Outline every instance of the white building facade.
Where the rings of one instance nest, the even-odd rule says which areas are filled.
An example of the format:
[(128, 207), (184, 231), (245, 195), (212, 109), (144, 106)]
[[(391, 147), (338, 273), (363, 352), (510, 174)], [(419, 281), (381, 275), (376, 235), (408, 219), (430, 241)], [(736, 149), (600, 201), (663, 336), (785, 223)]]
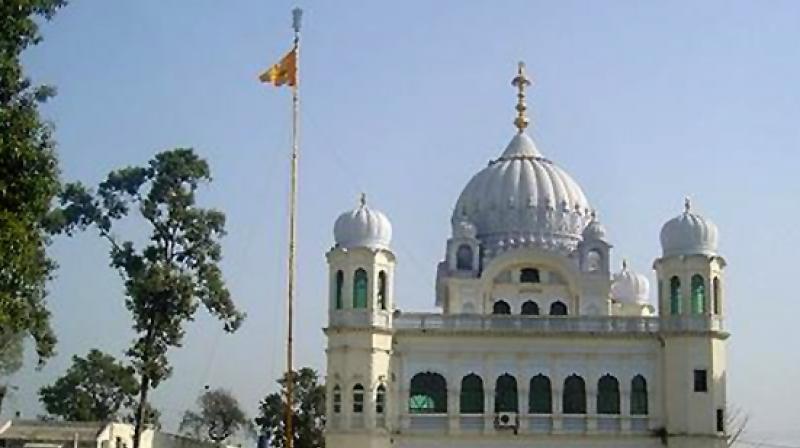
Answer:
[(724, 260), (717, 252), (717, 226), (685, 205), (685, 211), (665, 224), (661, 231), (662, 254), (654, 262), (657, 279), (657, 306), (649, 305), (649, 281), (626, 266), (612, 276), (609, 262), (612, 245), (579, 185), (563, 170), (542, 155), (526, 132), (525, 87), (529, 84), (522, 65), (513, 83), (518, 89), (516, 133), (504, 151), (468, 182), (455, 206), (443, 261), (438, 265), (435, 298), (440, 313), (399, 312), (393, 293), (395, 256), (391, 248), (391, 224), (385, 215), (361, 202), (360, 206), (339, 216), (334, 227), (335, 244), (327, 255), (330, 277), (327, 371), (327, 448), (450, 447), (661, 447), (726, 447), (726, 375), (724, 315)]

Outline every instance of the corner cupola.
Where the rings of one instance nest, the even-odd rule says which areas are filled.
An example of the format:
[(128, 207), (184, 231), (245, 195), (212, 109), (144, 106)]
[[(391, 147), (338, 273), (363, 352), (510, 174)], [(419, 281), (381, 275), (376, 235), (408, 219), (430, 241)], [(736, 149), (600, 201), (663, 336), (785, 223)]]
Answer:
[(717, 226), (707, 218), (692, 211), (690, 199), (686, 198), (685, 203), (685, 208), (683, 213), (665, 223), (661, 230), (660, 239), (663, 253), (663, 257), (686, 255), (716, 255), (718, 246), (718, 233)]
[(334, 229), (334, 238), (337, 247), (348, 249), (359, 247), (364, 247), (374, 249), (389, 249), (392, 235), (392, 227), (388, 218), (381, 212), (367, 206), (366, 196), (362, 193), (359, 206), (352, 210), (342, 213), (335, 222)]

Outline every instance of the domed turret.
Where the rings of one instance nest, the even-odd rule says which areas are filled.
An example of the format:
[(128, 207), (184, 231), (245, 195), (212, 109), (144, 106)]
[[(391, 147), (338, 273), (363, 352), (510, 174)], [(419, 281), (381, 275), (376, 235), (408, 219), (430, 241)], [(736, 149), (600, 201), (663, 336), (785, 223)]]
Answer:
[(590, 240), (607, 241), (607, 232), (605, 226), (601, 223), (597, 217), (595, 212), (592, 212), (591, 216), (591, 220), (588, 224), (583, 231), (582, 236), (584, 240)]
[(664, 257), (683, 255), (694, 255), (698, 254), (713, 255), (717, 254), (718, 234), (716, 225), (708, 219), (696, 213), (691, 213), (691, 201), (687, 198), (685, 202), (685, 209), (683, 213), (664, 224), (661, 231), (660, 238)]
[(392, 229), (390, 221), (382, 212), (369, 208), (366, 203), (366, 197), (362, 194), (360, 205), (356, 208), (340, 215), (337, 219), (334, 226), (334, 236), (336, 245), (343, 248), (363, 247), (388, 249), (391, 243)]
[(641, 304), (649, 301), (649, 282), (645, 276), (628, 269), (627, 262), (623, 261), (622, 270), (614, 274), (611, 289), (612, 298), (619, 302), (628, 304), (637, 303)]
[(567, 252), (574, 250), (589, 219), (588, 212), (590, 206), (580, 186), (563, 170), (541, 155), (533, 141), (524, 131), (529, 121), (525, 115), (524, 87), (530, 84), (521, 65), (518, 74), (512, 83), (519, 88), (517, 109), (519, 113), (515, 121), (518, 131), (498, 159), (492, 161), (472, 178), (462, 192), (456, 204), (451, 221), (454, 226), (459, 222), (468, 221), (475, 226), (478, 238), (487, 254), (519, 246), (537, 246), (545, 248), (563, 249)]

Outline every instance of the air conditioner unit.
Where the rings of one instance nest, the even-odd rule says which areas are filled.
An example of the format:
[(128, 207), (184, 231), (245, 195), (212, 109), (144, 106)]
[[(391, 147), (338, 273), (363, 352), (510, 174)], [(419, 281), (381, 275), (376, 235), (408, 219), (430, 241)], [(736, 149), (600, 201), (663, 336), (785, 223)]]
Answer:
[(495, 427), (499, 429), (517, 429), (519, 426), (519, 418), (517, 413), (511, 412), (499, 412), (495, 417)]

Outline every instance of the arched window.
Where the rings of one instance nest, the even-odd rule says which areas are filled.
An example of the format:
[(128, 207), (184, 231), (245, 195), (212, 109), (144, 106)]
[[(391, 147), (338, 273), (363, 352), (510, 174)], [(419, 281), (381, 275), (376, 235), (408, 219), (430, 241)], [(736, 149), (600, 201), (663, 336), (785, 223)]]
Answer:
[(603, 258), (599, 251), (595, 250), (592, 250), (587, 253), (586, 262), (586, 270), (589, 272), (598, 272), (602, 270), (603, 264), (602, 260)]
[(342, 270), (338, 270), (336, 274), (335, 285), (335, 301), (336, 309), (343, 309), (343, 294), (344, 278), (344, 274)]
[(493, 304), (493, 314), (500, 315), (507, 315), (511, 313), (510, 305), (506, 301), (500, 300)]
[(691, 298), (692, 314), (703, 314), (705, 310), (706, 295), (705, 290), (705, 282), (703, 276), (696, 274), (691, 277)]
[(360, 268), (355, 271), (353, 282), (353, 309), (367, 308), (368, 298), (368, 285), (367, 272), (363, 269)]
[(549, 378), (540, 374), (531, 378), (529, 390), (529, 413), (534, 414), (548, 414), (552, 413), (552, 400), (551, 383)]
[(539, 270), (534, 268), (523, 268), (520, 272), (520, 283), (539, 283), (540, 279)]
[(508, 374), (504, 374), (497, 378), (495, 389), (495, 412), (518, 412), (518, 404), (517, 383), (515, 378)]
[(473, 268), (473, 251), (471, 247), (467, 244), (463, 244), (458, 247), (456, 254), (456, 270), (471, 271)]
[(630, 407), (630, 411), (631, 415), (648, 415), (648, 401), (647, 384), (645, 378), (641, 375), (636, 375), (632, 380), (631, 384)]
[(722, 313), (721, 306), (721, 302), (722, 298), (721, 295), (720, 282), (719, 277), (714, 277), (712, 282), (713, 286), (713, 310), (714, 314), (718, 315)]
[(586, 401), (585, 382), (581, 377), (573, 374), (565, 379), (562, 398), (563, 414), (586, 414)]
[(539, 308), (537, 304), (535, 302), (531, 301), (527, 301), (522, 304), (521, 314), (524, 315), (538, 315), (539, 313)]
[(440, 374), (427, 372), (417, 374), (411, 379), (409, 395), (409, 413), (421, 414), (447, 413), (447, 397), (446, 380)]
[(333, 412), (336, 413), (340, 413), (341, 411), (341, 401), (342, 403), (341, 389), (339, 385), (335, 385), (333, 389)]
[(617, 379), (610, 375), (605, 375), (598, 380), (597, 397), (597, 414), (620, 414), (620, 396), (619, 383)]
[(386, 300), (387, 280), (387, 276), (385, 271), (380, 271), (378, 277), (378, 291), (377, 295), (378, 305), (379, 309), (386, 310)]
[(364, 409), (364, 387), (360, 384), (356, 384), (353, 388), (353, 413), (362, 413)]
[(551, 304), (550, 309), (550, 316), (564, 316), (568, 314), (567, 305), (560, 301), (556, 301)]
[(673, 276), (670, 280), (670, 314), (676, 315), (681, 313), (681, 304), (682, 300), (681, 295), (681, 284), (680, 280), (677, 276)]
[(383, 414), (385, 409), (386, 393), (385, 387), (382, 383), (377, 387), (376, 391), (375, 410), (377, 414)]
[(481, 377), (475, 374), (470, 374), (462, 378), (460, 396), (460, 414), (480, 414), (484, 413), (484, 394), (483, 383)]

